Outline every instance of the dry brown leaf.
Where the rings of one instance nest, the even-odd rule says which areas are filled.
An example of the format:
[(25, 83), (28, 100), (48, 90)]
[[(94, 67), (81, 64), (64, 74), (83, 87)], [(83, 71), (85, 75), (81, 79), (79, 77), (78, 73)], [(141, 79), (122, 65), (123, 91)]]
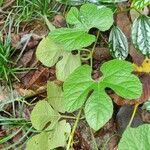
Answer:
[(45, 84), (49, 78), (50, 74), (50, 72), (48, 68), (45, 68), (41, 66), (38, 70), (35, 71), (33, 76), (32, 76), (30, 80), (26, 86), (26, 88), (27, 88), (30, 89), (28, 88), (36, 89)]

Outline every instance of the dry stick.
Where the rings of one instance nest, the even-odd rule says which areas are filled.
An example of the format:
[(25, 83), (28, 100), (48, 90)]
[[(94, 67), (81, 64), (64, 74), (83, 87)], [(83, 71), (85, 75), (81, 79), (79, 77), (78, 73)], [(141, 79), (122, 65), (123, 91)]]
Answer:
[(80, 109), (78, 114), (74, 125), (71, 133), (69, 139), (67, 146), (67, 149), (65, 150), (69, 150), (71, 146), (72, 141), (74, 136), (75, 131), (77, 127), (78, 123), (79, 122), (82, 111), (82, 106), (81, 109)]
[(136, 103), (138, 104), (135, 104), (133, 112), (130, 120), (128, 126), (127, 124), (127, 128), (130, 127), (135, 116), (137, 109), (140, 104), (141, 103)]

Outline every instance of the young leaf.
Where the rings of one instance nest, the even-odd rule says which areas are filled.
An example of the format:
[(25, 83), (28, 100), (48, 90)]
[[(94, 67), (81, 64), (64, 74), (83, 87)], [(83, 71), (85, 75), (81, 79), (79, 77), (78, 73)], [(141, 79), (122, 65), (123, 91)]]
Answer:
[(82, 65), (81, 64), (80, 56), (79, 54), (75, 55), (71, 54), (73, 53), (64, 52), (63, 55), (63, 59), (59, 61), (56, 65), (56, 73), (57, 79), (61, 81), (65, 81), (68, 76), (77, 68)]
[(66, 51), (78, 50), (84, 47), (86, 47), (90, 45), (96, 40), (95, 36), (89, 34), (83, 31), (78, 31), (73, 29), (67, 28), (59, 28), (61, 29), (57, 29), (52, 32), (50, 32), (49, 36), (59, 45)]
[[(133, 67), (131, 63), (125, 61), (119, 60), (112, 60), (102, 65), (101, 70), (103, 74), (103, 76), (99, 82), (97, 82), (91, 79), (91, 67), (87, 65), (84, 65), (78, 68), (68, 77), (64, 83), (64, 95), (65, 107), (68, 112), (72, 112), (76, 110), (82, 106), (85, 102), (85, 112), (86, 118), (91, 127), (97, 130), (103, 126), (111, 117), (112, 113), (112, 102), (107, 102), (104, 100), (109, 100), (108, 96), (106, 96), (105, 90), (106, 86), (114, 90), (118, 95), (128, 99), (132, 99), (140, 97), (140, 96), (142, 92), (142, 88), (141, 84), (137, 76), (131, 74), (132, 70), (133, 72)], [(104, 105), (102, 102), (106, 103), (105, 109), (110, 109), (108, 113), (108, 110), (103, 110)], [(93, 118), (96, 118), (95, 121), (91, 122), (91, 116), (93, 116)], [(92, 89), (94, 91), (90, 96), (88, 92), (92, 92)], [(102, 111), (104, 116), (98, 116), (102, 113)], [(86, 102), (86, 98), (91, 99)], [(96, 107), (94, 111), (94, 106)], [(99, 107), (101, 109), (98, 109), (98, 105)], [(95, 103), (97, 102), (98, 104)]]
[(149, 135), (150, 131), (150, 126), (149, 124), (145, 124), (143, 125), (142, 125), (136, 128), (130, 128), (126, 129), (124, 133), (123, 134), (118, 147), (118, 150), (126, 150), (124, 149), (133, 150), (149, 150), (150, 146), (150, 139)]
[(87, 31), (87, 32), (92, 28), (97, 28), (101, 31), (105, 31), (109, 29), (112, 26), (113, 22), (113, 13), (110, 8), (104, 7), (100, 7), (94, 4), (85, 4), (81, 6), (80, 11), (80, 13), (77, 9), (77, 8), (72, 7), (70, 11), (68, 13), (66, 17), (67, 22), (72, 25), (77, 29)]
[(142, 54), (147, 55), (149, 56), (150, 54), (150, 17), (143, 15), (140, 16), (136, 19), (135, 20), (133, 23), (132, 30), (132, 40), (135, 48), (141, 52)]
[(64, 104), (63, 100), (64, 100), (63, 92), (61, 86), (56, 85), (54, 82), (52, 82), (48, 81), (47, 86), (47, 96), (48, 94), (47, 98), (48, 102), (54, 109), (54, 110), (58, 110), (56, 111), (63, 113), (65, 112), (64, 108)]
[(122, 59), (126, 59), (128, 55), (129, 50), (128, 47), (128, 42), (126, 36), (124, 34), (118, 27), (114, 26), (111, 31), (110, 33), (109, 40), (109, 49), (111, 53), (114, 58)]
[(57, 123), (60, 118), (60, 116), (58, 112), (54, 111), (47, 101), (43, 100), (44, 101), (39, 101), (34, 108), (31, 113), (31, 116), (30, 117), (33, 127), (38, 130), (43, 130), (45, 126), (49, 123), (50, 123), (50, 125), (53, 129), (53, 126)]
[(58, 59), (60, 56), (62, 52), (61, 48), (56, 45), (50, 37), (45, 37), (47, 38), (43, 38), (41, 42), (39, 44), (36, 51), (36, 56), (38, 60), (42, 62), (45, 66), (50, 67), (54, 65), (58, 60)]
[(46, 132), (41, 132), (41, 133), (34, 136), (30, 138), (28, 142), (27, 141), (26, 149), (29, 150), (48, 150), (48, 141), (47, 143), (48, 139), (48, 133)]
[(64, 120), (60, 121), (55, 127), (54, 130), (50, 131), (49, 134), (48, 141), (48, 145), (49, 149), (53, 149), (59, 147), (65, 147), (66, 143), (66, 141), (67, 141), (71, 131), (71, 127), (69, 123), (65, 123), (67, 122)]
[(85, 108), (85, 116), (87, 121), (90, 126), (91, 127), (95, 130), (97, 131), (98, 129), (106, 124), (112, 116), (113, 112), (113, 105), (111, 99), (105, 92), (101, 92), (98, 90), (99, 91), (94, 91), (91, 95), (86, 103)]

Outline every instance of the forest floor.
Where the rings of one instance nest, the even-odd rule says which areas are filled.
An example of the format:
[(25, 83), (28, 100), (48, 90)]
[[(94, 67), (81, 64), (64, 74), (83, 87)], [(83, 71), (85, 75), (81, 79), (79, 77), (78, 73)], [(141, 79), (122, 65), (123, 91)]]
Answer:
[[(0, 91), (0, 149), (17, 149), (15, 150), (24, 149), (27, 141), (34, 133), (31, 130), (29, 134), (28, 132), (31, 126), (30, 121), (30, 114), (33, 108), (38, 101), (47, 97), (46, 88), (47, 81), (53, 81), (59, 85), (63, 85), (62, 81), (57, 80), (55, 65), (52, 67), (47, 67), (37, 60), (36, 55), (36, 50), (41, 40), (49, 34), (49, 27), (48, 29), (49, 22), (57, 28), (66, 27), (65, 15), (71, 7), (55, 1), (50, 3), (51, 4), (39, 0), (39, 4), (33, 4), (27, 0), (0, 0), (0, 49), (8, 49), (11, 51), (4, 69), (0, 66), (0, 79), (1, 84)], [(126, 128), (131, 118), (135, 103), (127, 100), (122, 101), (122, 98), (113, 93), (111, 90), (107, 90), (113, 100), (114, 108), (113, 116), (105, 126), (98, 131), (94, 133), (92, 138), (89, 127), (84, 119), (80, 121), (75, 132), (73, 148), (75, 150), (94, 150), (93, 141), (96, 141), (98, 149), (116, 150), (117, 148), (118, 142), (123, 132)], [(132, 18), (136, 14), (125, 11), (119, 11), (121, 12), (114, 16), (115, 24), (121, 29), (128, 39), (130, 51), (127, 60), (139, 66), (141, 66), (144, 60), (144, 56), (136, 51), (131, 42), (131, 32)], [(99, 78), (99, 67), (106, 61), (113, 59), (108, 50), (108, 45), (109, 31), (101, 32), (101, 33), (93, 55), (93, 72), (92, 76), (95, 81)], [(140, 104), (132, 122), (131, 126), (136, 127), (145, 123), (150, 123), (150, 112), (142, 108), (144, 104)], [(143, 93), (141, 99), (144, 103), (150, 96), (150, 78), (149, 73), (139, 73), (138, 75), (143, 85)], [(122, 3), (117, 6), (120, 10), (122, 10), (127, 7), (130, 3)], [(150, 8), (146, 6), (145, 13), (150, 15)], [(75, 120), (68, 120), (72, 127)], [(90, 32), (94, 34), (97, 32), (93, 28)], [(84, 64), (89, 64), (88, 60), (81, 62)], [(22, 131), (22, 125), (27, 125)], [(0, 59), (0, 65), (2, 64)], [(76, 115), (75, 111), (74, 115)]]

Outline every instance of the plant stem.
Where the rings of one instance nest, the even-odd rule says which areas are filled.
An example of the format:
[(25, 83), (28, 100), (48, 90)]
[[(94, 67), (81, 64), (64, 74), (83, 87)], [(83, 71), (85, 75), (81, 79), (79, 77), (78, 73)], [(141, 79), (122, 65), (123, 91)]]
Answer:
[(135, 104), (133, 112), (131, 118), (127, 127), (127, 128), (130, 127), (135, 116), (137, 109), (139, 105), (139, 103), (138, 103), (136, 104)]
[(76, 120), (71, 133), (69, 139), (67, 146), (67, 149), (65, 150), (69, 150), (74, 136), (75, 131), (77, 127), (78, 123), (79, 122), (82, 111), (82, 106), (76, 118)]
[(53, 24), (52, 26), (52, 22), (51, 24), (46, 15), (43, 15), (43, 17), (47, 26), (50, 31), (51, 31), (55, 30), (55, 26)]
[(91, 68), (93, 64), (93, 54), (98, 40), (99, 34), (100, 36), (100, 32), (99, 29), (96, 37), (96, 40), (93, 46), (91, 53)]
[(67, 119), (76, 119), (76, 117), (72, 116), (61, 115), (62, 118)]
[(99, 150), (94, 136), (92, 129), (90, 127), (90, 130), (93, 142), (94, 146), (94, 150)]

